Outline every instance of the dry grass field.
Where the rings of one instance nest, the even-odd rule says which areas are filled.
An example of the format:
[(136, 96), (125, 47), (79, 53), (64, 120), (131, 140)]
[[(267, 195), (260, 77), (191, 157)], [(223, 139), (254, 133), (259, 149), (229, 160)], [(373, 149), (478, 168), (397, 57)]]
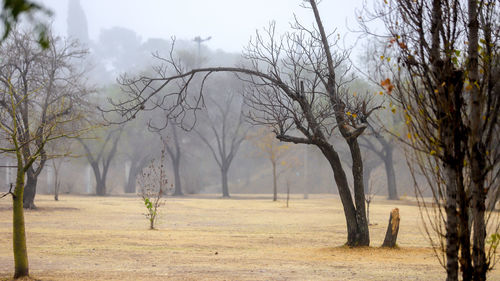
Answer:
[[(178, 198), (167, 198), (157, 230), (148, 230), (148, 223), (143, 214), (146, 209), (137, 197), (110, 197), (62, 196), (58, 203), (49, 196), (38, 195), (37, 200), (39, 210), (26, 212), (28, 246), (31, 274), (35, 278), (41, 280), (399, 280), (444, 280), (445, 274), (423, 234), (417, 207), (403, 202), (375, 201), (371, 207), (371, 221), (376, 224), (370, 228), (372, 248), (350, 249), (342, 246), (346, 240), (345, 223), (339, 199), (332, 195), (313, 195), (307, 201), (293, 196), (287, 209), (284, 201), (272, 202), (268, 196), (236, 195), (231, 199), (221, 199), (214, 195)], [(13, 271), (11, 236), (11, 202), (4, 198), (0, 203), (0, 280), (8, 280)], [(390, 210), (398, 206), (402, 218), (398, 241), (399, 249), (378, 249), (383, 240)], [(500, 280), (500, 270), (489, 273), (489, 280)]]

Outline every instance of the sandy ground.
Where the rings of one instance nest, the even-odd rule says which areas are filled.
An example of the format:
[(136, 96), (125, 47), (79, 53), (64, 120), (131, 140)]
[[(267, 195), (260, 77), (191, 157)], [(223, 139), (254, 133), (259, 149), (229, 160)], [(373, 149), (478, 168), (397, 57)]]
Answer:
[[(287, 209), (284, 201), (273, 202), (266, 196), (250, 196), (236, 195), (231, 199), (221, 199), (214, 195), (178, 198), (167, 198), (157, 230), (148, 230), (148, 223), (143, 214), (145, 209), (138, 197), (104, 197), (64, 196), (57, 203), (49, 196), (37, 196), (38, 210), (26, 212), (28, 246), (31, 276), (41, 280), (444, 280), (444, 272), (423, 234), (417, 207), (398, 202), (379, 200), (371, 205), (371, 221), (376, 224), (370, 228), (372, 247), (351, 249), (342, 246), (346, 239), (345, 222), (339, 199), (332, 195), (313, 195), (307, 200), (293, 197)], [(13, 263), (11, 239), (11, 200), (2, 199), (0, 203), (0, 280), (8, 279), (13, 271)], [(397, 249), (379, 249), (384, 237), (390, 210), (398, 206), (402, 218)], [(489, 273), (489, 280), (500, 280), (500, 270)]]

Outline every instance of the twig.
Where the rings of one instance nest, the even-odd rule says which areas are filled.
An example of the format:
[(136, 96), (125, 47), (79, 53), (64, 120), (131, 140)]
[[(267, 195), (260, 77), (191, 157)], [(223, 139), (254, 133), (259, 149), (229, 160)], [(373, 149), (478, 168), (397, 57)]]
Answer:
[(13, 199), (17, 199), (16, 198), (15, 194), (12, 191), (13, 185), (11, 182), (10, 185), (9, 191), (1, 196), (0, 195), (0, 199), (7, 196), (7, 195), (11, 194), (13, 198)]

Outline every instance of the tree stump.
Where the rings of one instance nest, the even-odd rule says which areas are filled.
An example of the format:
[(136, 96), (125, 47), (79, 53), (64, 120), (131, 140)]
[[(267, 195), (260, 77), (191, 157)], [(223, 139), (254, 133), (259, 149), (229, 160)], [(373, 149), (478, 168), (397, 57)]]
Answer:
[(390, 215), (389, 222), (386, 234), (382, 247), (390, 247), (392, 248), (396, 246), (397, 237), (399, 229), (400, 218), (399, 214), (399, 210), (400, 209), (396, 208), (391, 211)]

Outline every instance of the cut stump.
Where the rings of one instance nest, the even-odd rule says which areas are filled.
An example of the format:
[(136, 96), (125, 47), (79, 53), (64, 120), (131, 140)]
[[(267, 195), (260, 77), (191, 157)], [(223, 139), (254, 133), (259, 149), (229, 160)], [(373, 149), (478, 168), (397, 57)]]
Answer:
[(396, 245), (397, 237), (399, 229), (400, 218), (399, 214), (399, 210), (400, 209), (396, 208), (391, 211), (390, 215), (389, 222), (386, 234), (382, 247), (389, 247), (394, 248)]

